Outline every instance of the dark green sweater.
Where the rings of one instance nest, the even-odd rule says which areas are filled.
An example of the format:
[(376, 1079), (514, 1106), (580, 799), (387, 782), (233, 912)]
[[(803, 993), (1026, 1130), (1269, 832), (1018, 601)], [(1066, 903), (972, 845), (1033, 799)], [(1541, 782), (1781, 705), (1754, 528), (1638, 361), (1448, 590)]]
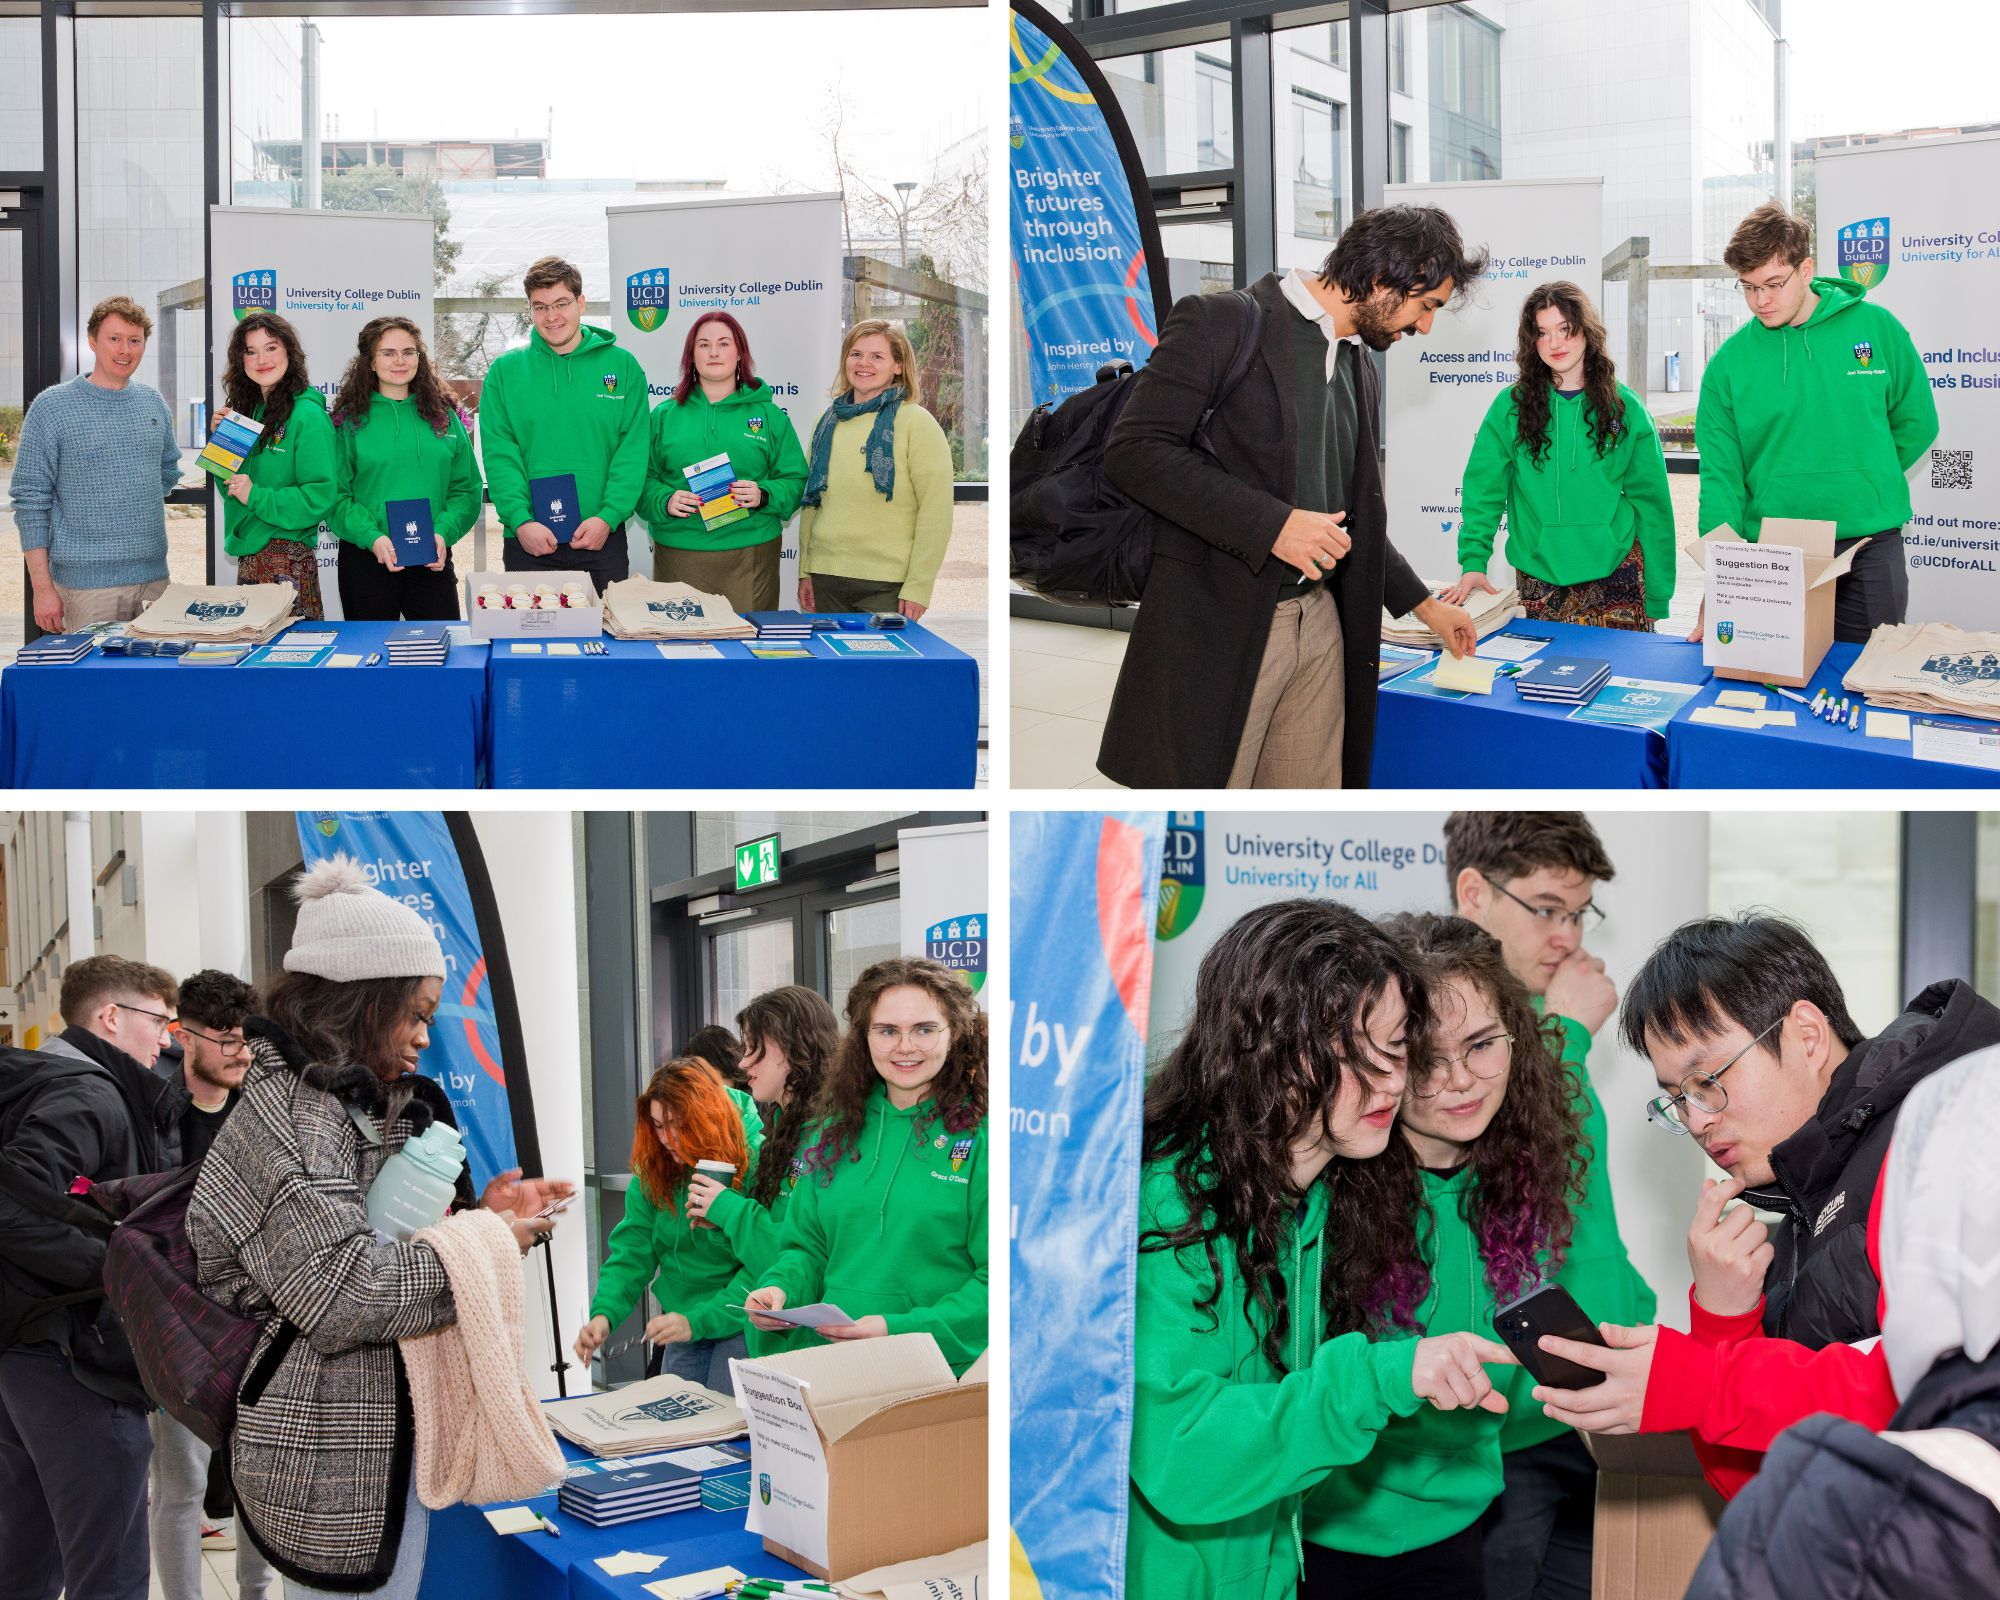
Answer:
[(1290, 322), (1294, 347), (1295, 395), (1298, 428), (1295, 506), (1306, 510), (1331, 513), (1345, 512), (1358, 440), (1358, 400), (1355, 371), (1356, 347), (1346, 342), (1339, 343), (1333, 379), (1325, 378), (1327, 344), (1320, 325), (1294, 313)]

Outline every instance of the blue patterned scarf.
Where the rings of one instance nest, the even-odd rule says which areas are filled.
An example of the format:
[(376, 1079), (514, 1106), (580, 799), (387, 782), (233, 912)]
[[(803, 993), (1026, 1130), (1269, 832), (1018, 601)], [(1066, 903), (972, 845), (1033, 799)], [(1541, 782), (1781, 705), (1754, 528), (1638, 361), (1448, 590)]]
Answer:
[(905, 392), (901, 385), (892, 385), (867, 402), (854, 403), (851, 389), (833, 402), (816, 424), (811, 447), (809, 471), (802, 504), (818, 507), (828, 483), (833, 432), (837, 422), (872, 413), (876, 416), (862, 451), (874, 484), (885, 499), (893, 498), (895, 483), (893, 444), (896, 415)]

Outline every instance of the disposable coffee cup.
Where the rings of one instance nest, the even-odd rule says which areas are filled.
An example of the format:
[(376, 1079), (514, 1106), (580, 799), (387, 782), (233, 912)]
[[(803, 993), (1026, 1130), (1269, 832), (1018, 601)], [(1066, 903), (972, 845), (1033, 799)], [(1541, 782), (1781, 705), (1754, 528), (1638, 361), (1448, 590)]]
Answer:
[[(737, 1170), (733, 1163), (704, 1160), (696, 1163), (696, 1172), (713, 1180), (725, 1188), (731, 1187)], [(713, 1224), (703, 1219), (692, 1219), (692, 1226), (698, 1228), (713, 1228)]]

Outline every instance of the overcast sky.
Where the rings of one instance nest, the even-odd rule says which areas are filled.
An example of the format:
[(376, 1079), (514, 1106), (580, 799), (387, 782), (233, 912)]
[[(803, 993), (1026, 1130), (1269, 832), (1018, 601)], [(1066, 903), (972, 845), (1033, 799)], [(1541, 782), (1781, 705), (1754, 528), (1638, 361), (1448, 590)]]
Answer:
[(2000, 121), (2000, 86), (1992, 69), (2000, 47), (2000, 5), (1991, 0), (1783, 0), (1784, 32), (1792, 47), (1791, 95), (1793, 137), (1912, 127)]
[(1001, 87), (990, 22), (979, 8), (888, 10), (748, 14), (362, 20), (321, 18), (322, 108), (338, 115), (340, 136), (485, 137), (544, 134), (554, 107), (552, 178), (724, 179), (738, 192), (761, 192), (777, 179), (830, 188), (831, 159), (815, 128), (833, 85), (850, 101), (848, 129), (858, 168), (881, 184), (925, 179), (937, 151), (986, 125)]

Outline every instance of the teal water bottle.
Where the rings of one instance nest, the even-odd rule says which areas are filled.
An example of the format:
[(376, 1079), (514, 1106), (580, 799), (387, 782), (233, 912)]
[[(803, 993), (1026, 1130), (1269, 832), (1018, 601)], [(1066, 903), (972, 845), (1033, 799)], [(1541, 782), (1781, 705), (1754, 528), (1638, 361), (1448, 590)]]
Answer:
[(387, 1160), (368, 1191), (367, 1208), (371, 1227), (388, 1237), (402, 1242), (442, 1220), (454, 1196), (459, 1175), (465, 1164), (463, 1143), (457, 1131), (443, 1122), (434, 1122), (420, 1134), (406, 1141), (400, 1150)]

